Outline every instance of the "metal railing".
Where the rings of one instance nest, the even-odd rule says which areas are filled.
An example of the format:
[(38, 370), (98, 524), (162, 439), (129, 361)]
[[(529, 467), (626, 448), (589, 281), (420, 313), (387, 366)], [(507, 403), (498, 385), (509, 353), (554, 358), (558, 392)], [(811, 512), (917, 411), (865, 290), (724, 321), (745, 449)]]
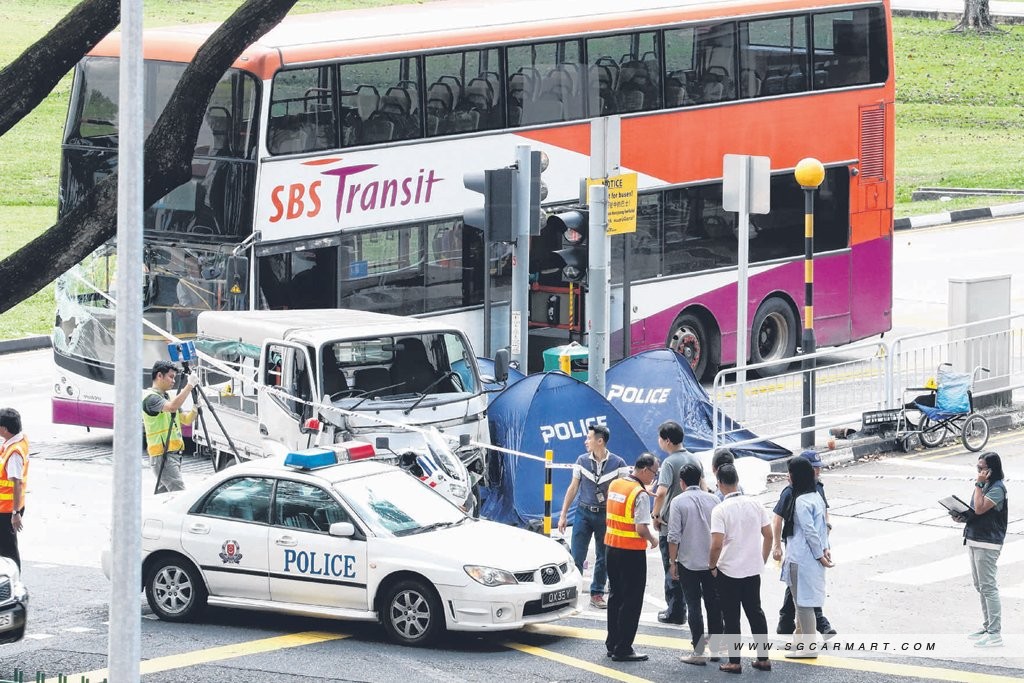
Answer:
[[(776, 440), (806, 432), (860, 424), (863, 413), (887, 408), (896, 410), (902, 405), (904, 389), (925, 386), (929, 379), (935, 378), (939, 364), (951, 363), (958, 372), (971, 372), (980, 365), (991, 371), (974, 384), (973, 393), (976, 398), (1011, 392), (1024, 386), (1024, 314), (1014, 314), (949, 327), (938, 330), (901, 336), (893, 340), (856, 344), (792, 358), (784, 362), (767, 362), (746, 366), (746, 381), (736, 382), (740, 371), (735, 368), (724, 369), (717, 374), (710, 390), (713, 407), (713, 443), (717, 446), (736, 438), (736, 432), (744, 428), (758, 435), (756, 439), (736, 440), (729, 445), (740, 445), (765, 440)], [(803, 371), (798, 363), (804, 358), (815, 359), (815, 424), (813, 428), (801, 428)], [(760, 370), (773, 372), (786, 367), (784, 372), (765, 377), (756, 377)]]

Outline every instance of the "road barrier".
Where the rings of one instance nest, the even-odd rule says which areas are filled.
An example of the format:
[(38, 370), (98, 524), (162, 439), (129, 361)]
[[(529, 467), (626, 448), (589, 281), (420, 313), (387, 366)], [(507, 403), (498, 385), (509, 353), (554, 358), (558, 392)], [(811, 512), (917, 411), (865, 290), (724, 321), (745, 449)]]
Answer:
[[(74, 682), (65, 674), (57, 674), (56, 679), (48, 679), (46, 673), (37, 671), (34, 679), (30, 679), (37, 683), (45, 683), (48, 681), (59, 683), (90, 683), (90, 680), (84, 676), (80, 676), (79, 681)], [(0, 679), (0, 683), (25, 683), (25, 679), (26, 672), (16, 668), (11, 678)], [(97, 682), (98, 683), (107, 683), (107, 677)]]
[[(777, 440), (805, 432), (860, 425), (864, 412), (898, 409), (913, 396), (904, 397), (905, 390), (926, 386), (929, 379), (934, 379), (939, 365), (951, 362), (955, 371), (970, 373), (978, 366), (991, 370), (976, 382), (972, 392), (978, 405), (1012, 402), (1012, 391), (1024, 387), (1024, 313), (952, 326), (939, 330), (901, 336), (893, 340), (855, 344), (779, 361), (746, 366), (746, 381), (737, 383), (738, 369), (729, 367), (717, 373), (711, 388), (715, 445), (740, 445), (765, 440)], [(801, 428), (803, 370), (788, 368), (804, 358), (815, 359), (815, 427)], [(758, 434), (758, 438), (728, 443), (729, 437), (741, 429), (746, 429)], [(757, 378), (759, 371), (772, 375)], [(726, 414), (734, 419), (734, 423), (726, 422)]]

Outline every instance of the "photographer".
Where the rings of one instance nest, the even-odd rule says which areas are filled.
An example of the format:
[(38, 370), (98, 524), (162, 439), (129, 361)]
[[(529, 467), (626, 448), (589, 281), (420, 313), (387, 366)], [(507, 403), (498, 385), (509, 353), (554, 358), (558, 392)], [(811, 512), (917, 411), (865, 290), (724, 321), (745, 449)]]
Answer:
[(187, 375), (185, 384), (173, 399), (167, 394), (175, 385), (179, 370), (177, 366), (167, 361), (157, 361), (151, 369), (152, 386), (143, 392), (142, 410), (147, 450), (152, 468), (157, 480), (155, 493), (177, 491), (185, 488), (181, 475), (181, 459), (184, 448), (184, 441), (181, 431), (181, 424), (191, 424), (196, 414), (195, 410), (179, 413), (181, 407), (198, 381), (191, 375)]

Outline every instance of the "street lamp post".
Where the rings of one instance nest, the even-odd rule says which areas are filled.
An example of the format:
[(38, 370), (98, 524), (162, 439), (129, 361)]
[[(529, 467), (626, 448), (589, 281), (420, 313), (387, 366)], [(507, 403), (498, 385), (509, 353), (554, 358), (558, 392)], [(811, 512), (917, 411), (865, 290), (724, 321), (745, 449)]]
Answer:
[[(805, 158), (798, 163), (794, 171), (795, 179), (804, 191), (805, 201), (805, 238), (804, 242), (805, 288), (804, 322), (801, 353), (806, 356), (813, 354), (816, 350), (813, 315), (813, 297), (814, 281), (813, 258), (814, 226), (814, 199), (816, 191), (824, 179), (824, 168), (821, 162), (814, 158)], [(801, 448), (813, 447), (815, 440), (815, 358), (804, 358), (802, 362), (803, 375), (802, 379), (803, 397), (801, 427)]]

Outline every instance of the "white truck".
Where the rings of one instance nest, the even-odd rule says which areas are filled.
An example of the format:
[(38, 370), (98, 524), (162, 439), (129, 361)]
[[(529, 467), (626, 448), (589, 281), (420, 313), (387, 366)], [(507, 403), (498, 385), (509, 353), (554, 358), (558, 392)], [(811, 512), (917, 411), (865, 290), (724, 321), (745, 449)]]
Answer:
[[(200, 384), (214, 415), (207, 414), (192, 428), (196, 444), (208, 450), (217, 471), (239, 460), (250, 460), (286, 450), (299, 450), (318, 445), (329, 446), (354, 440), (374, 443), (378, 452), (389, 453), (415, 468), (415, 453), (430, 452), (432, 444), (421, 432), (402, 429), (402, 425), (435, 429), (443, 435), (468, 471), (472, 490), (486, 474), (486, 450), (469, 442), (490, 443), (486, 413), (488, 402), (471, 345), (462, 330), (434, 321), (343, 309), (299, 310), (202, 312), (198, 319), (196, 348), (218, 362), (199, 361)], [(495, 358), (495, 376), (487, 382), (503, 382), (507, 375), (507, 352), (501, 350)]]

